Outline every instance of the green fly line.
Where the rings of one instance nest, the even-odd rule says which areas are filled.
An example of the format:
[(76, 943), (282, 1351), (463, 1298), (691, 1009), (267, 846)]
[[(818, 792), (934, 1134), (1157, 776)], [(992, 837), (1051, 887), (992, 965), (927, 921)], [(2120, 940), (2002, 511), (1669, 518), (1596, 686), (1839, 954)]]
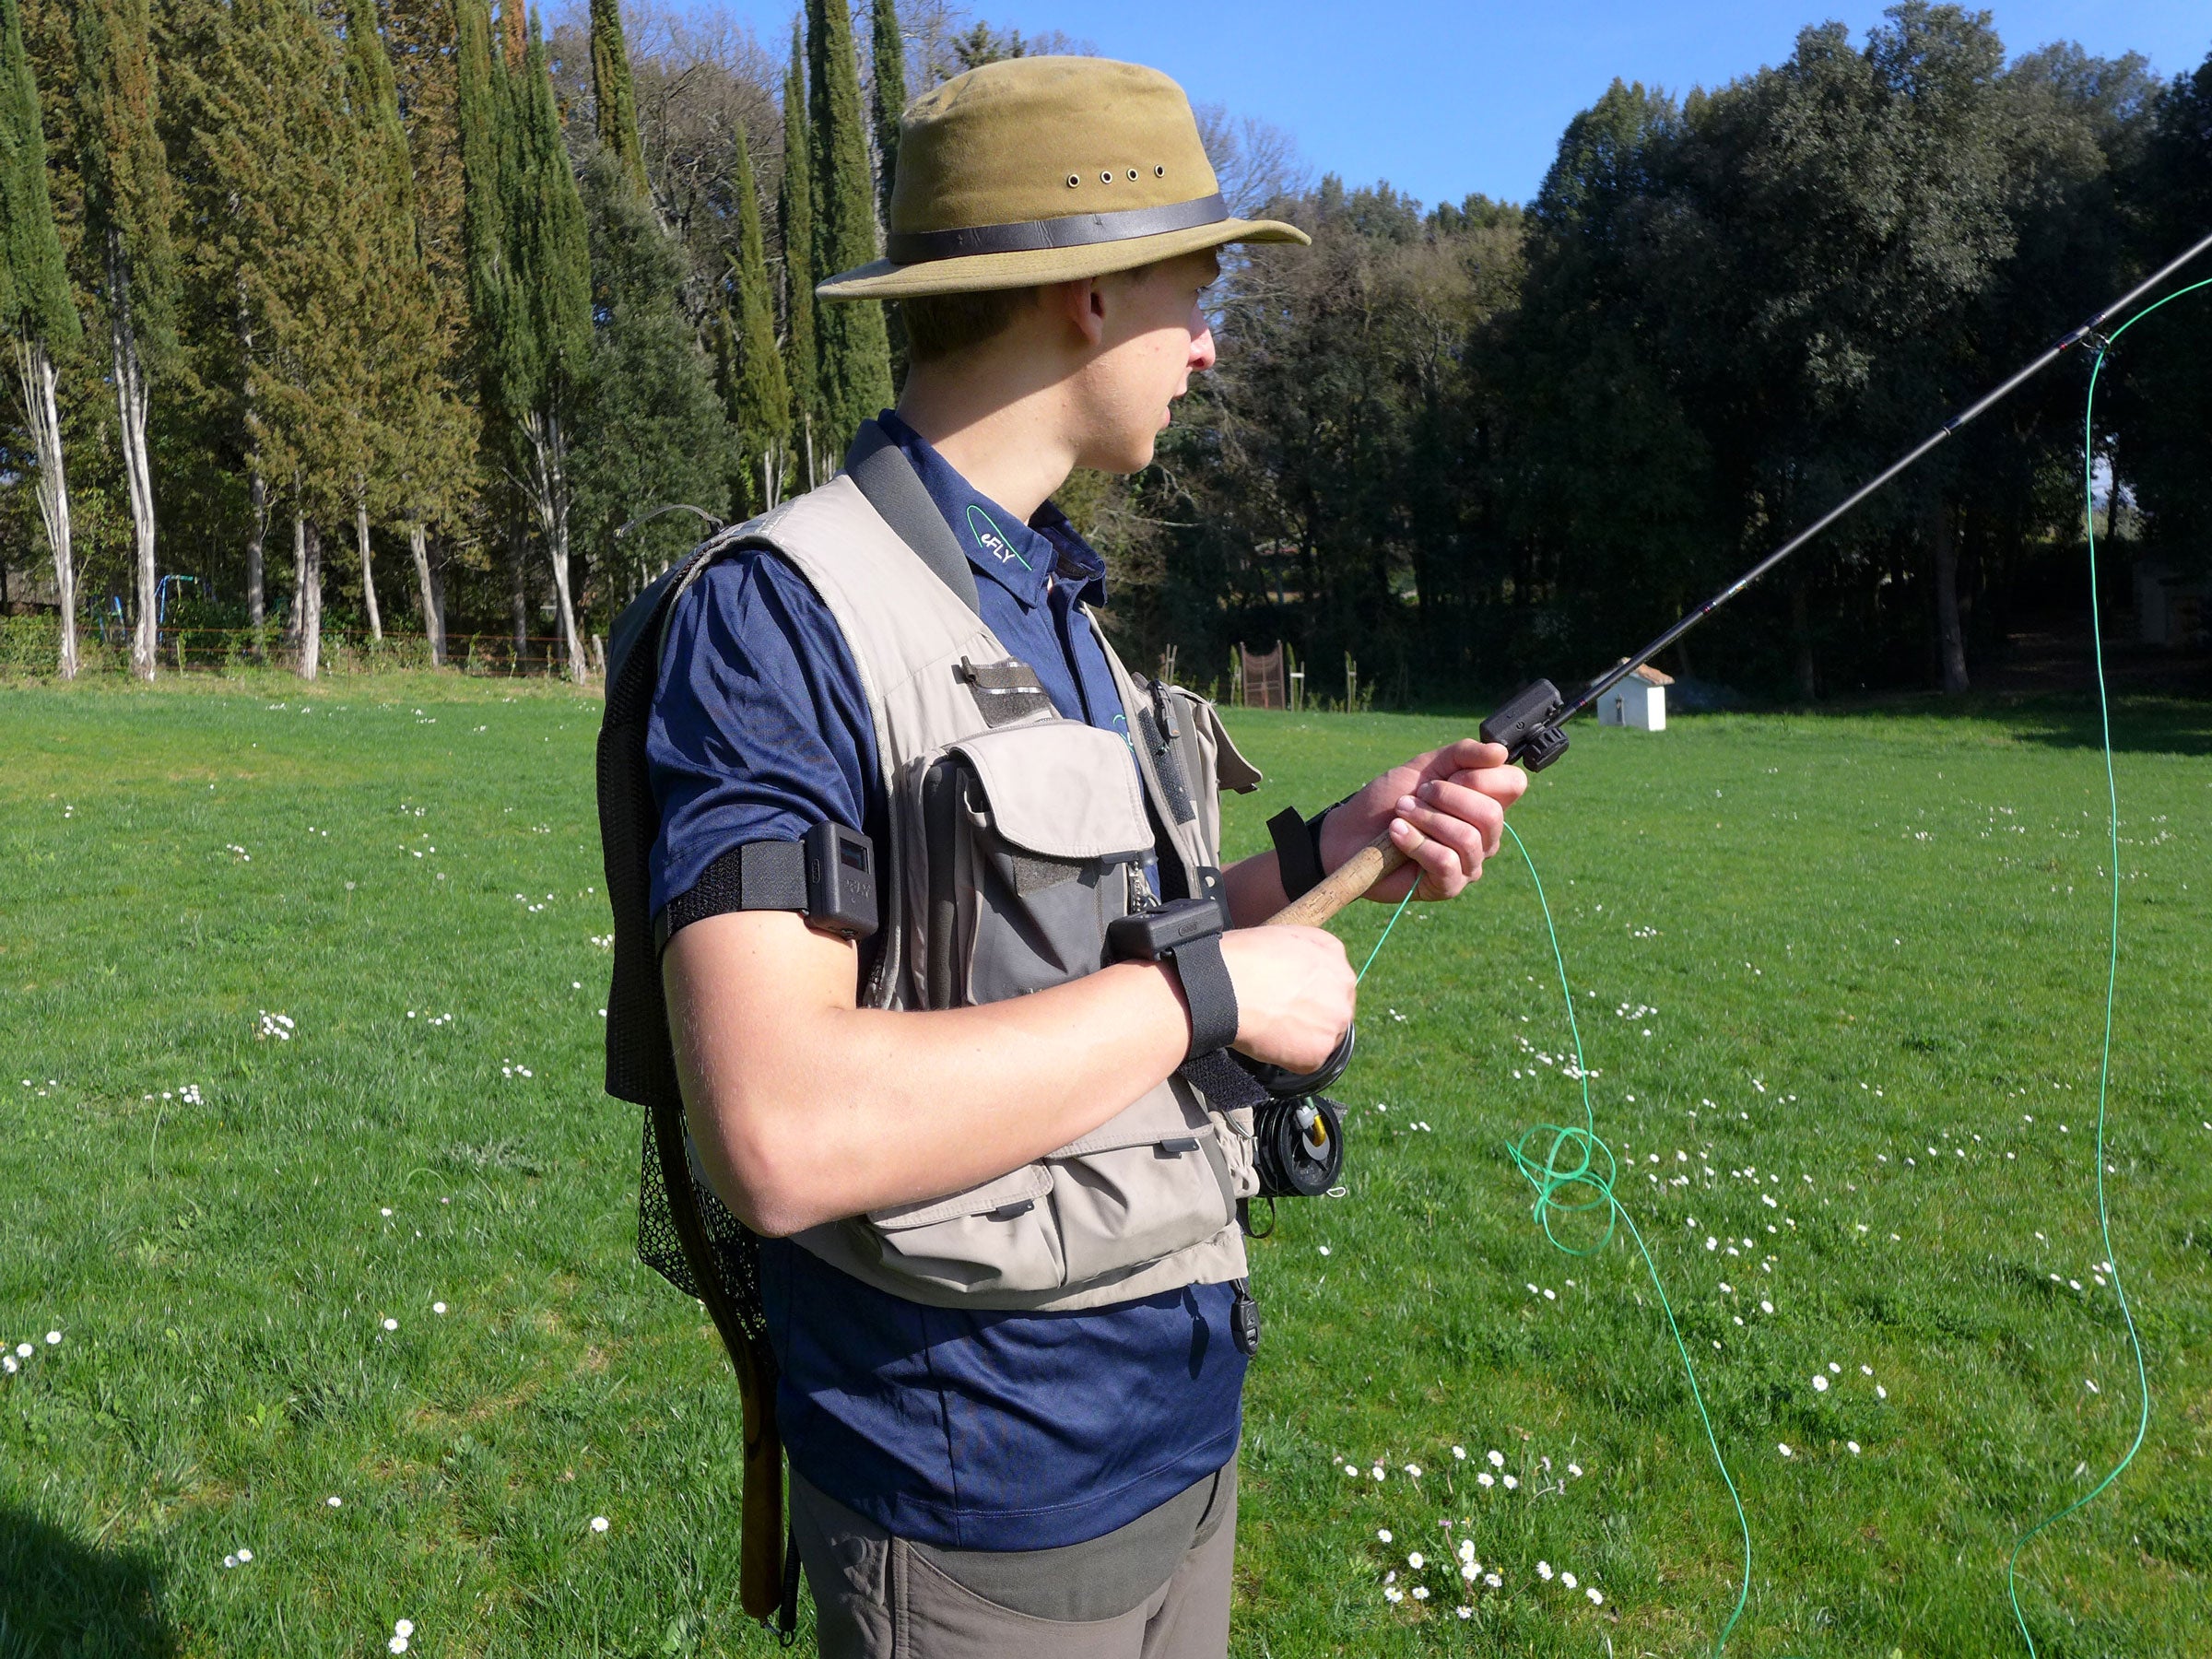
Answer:
[(2095, 1182), (2099, 1219), (2105, 1254), (2138, 1375), (2138, 1418), (2134, 1438), (2124, 1456), (2087, 1492), (2017, 1536), (2006, 1562), (2006, 1588), (2015, 1618), (2031, 1659), (2038, 1652), (2018, 1598), (2017, 1567), (2021, 1549), (2050, 1526), (2087, 1506), (2116, 1482), (2136, 1457), (2147, 1435), (2150, 1406), (2145, 1355), (2113, 1251), (2107, 1198), (2105, 1147), (2119, 935), (2121, 883), (2117, 800), (2097, 586), (2094, 494), (2094, 401), (2098, 378), (2112, 346), (2135, 324), (2183, 295), (2212, 287), (2212, 278), (2186, 286), (2136, 312), (2100, 346), (2092, 366), (2084, 415), (2084, 506), (2092, 636), (2103, 760), (2107, 785), (2111, 893), (2108, 964), (2095, 1147)]
[[(1743, 1547), (1743, 1575), (1735, 1605), (1713, 1642), (1714, 1654), (1722, 1653), (1747, 1606), (1753, 1551), (1747, 1518), (1699, 1386), (1695, 1369), (1653, 1256), (1632, 1218), (1613, 1191), (1618, 1168), (1612, 1149), (1597, 1133), (1571, 990), (1554, 922), (1532, 856), (1511, 823), (1503, 825), (1529, 872), (1553, 954), (1572, 1041), (1584, 1119), (1583, 1125), (1534, 1124), (1506, 1148), (1514, 1166), (1534, 1191), (1532, 1216), (1552, 1246), (1571, 1256), (1595, 1255), (1623, 1226), (1640, 1253), (1662, 1308), (1716, 1467), (1734, 1504)], [(2098, 598), (2094, 512), (2094, 401), (2098, 378), (2111, 348), (2128, 329), (2175, 299), (2212, 286), (2208, 278), (2183, 288), (2135, 313), (2100, 344), (2092, 366), (2084, 414), (2084, 499), (2093, 652), (2108, 804), (2112, 900), (2095, 1151), (2098, 1213), (2104, 1249), (2137, 1371), (2139, 1406), (2135, 1437), (2126, 1452), (2091, 1489), (2018, 1535), (2006, 1561), (2006, 1585), (2014, 1617), (2031, 1658), (2038, 1653), (2018, 1594), (2017, 1562), (2025, 1547), (2054, 1524), (2081, 1510), (2113, 1485), (2135, 1459), (2147, 1433), (2149, 1399), (2146, 1359), (2112, 1247), (2105, 1175), (2105, 1149), (2119, 938), (2120, 884), (2117, 794)], [(1604, 1210), (1605, 1229), (1595, 1242), (1579, 1248), (1555, 1231), (1555, 1215), (1579, 1216)], [(1359, 972), (1362, 982), (1414, 896), (1411, 888), (1399, 902)]]

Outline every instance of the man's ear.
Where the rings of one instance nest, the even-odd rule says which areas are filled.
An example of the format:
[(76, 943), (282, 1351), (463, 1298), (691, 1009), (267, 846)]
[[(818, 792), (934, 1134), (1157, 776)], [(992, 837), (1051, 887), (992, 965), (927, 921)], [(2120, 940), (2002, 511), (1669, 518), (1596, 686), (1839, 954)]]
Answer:
[(1061, 316), (1090, 347), (1096, 347), (1102, 342), (1105, 324), (1106, 298), (1100, 278), (1092, 277), (1057, 284), (1053, 290)]

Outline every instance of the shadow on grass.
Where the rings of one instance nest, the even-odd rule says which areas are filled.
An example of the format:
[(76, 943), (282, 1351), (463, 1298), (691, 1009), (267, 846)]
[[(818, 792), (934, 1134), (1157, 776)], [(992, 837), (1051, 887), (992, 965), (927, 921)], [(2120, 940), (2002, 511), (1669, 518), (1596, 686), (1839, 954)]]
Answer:
[(41, 1517), (16, 1506), (0, 1505), (0, 1659), (168, 1659), (177, 1652), (174, 1636), (159, 1616), (159, 1572), (149, 1559), (137, 1553), (91, 1548)]
[[(2053, 747), (2098, 749), (2101, 743), (2098, 708), (2093, 697), (2067, 694), (1972, 694), (1956, 697), (1929, 693), (1912, 696), (1843, 700), (1809, 705), (1786, 705), (1760, 712), (1814, 718), (1892, 719), (1904, 724), (1973, 719), (2006, 727), (2018, 741)], [(2111, 708), (2112, 742), (2115, 753), (2154, 753), (2193, 757), (2212, 756), (2212, 701), (2171, 697), (2115, 694)]]

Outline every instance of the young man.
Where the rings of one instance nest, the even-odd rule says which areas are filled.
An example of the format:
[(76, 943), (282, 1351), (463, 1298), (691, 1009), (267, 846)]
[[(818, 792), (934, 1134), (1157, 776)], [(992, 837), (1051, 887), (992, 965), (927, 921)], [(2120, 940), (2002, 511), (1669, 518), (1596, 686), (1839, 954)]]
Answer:
[[(1256, 783), (1200, 700), (1129, 677), (1094, 625), (1105, 570), (1048, 499), (1076, 465), (1135, 472), (1214, 347), (1199, 300), (1228, 241), (1307, 240), (1291, 226), (1230, 218), (1180, 88), (1152, 70), (1095, 60), (1041, 57), (986, 65), (935, 88), (905, 114), (887, 259), (821, 284), (822, 300), (900, 300), (913, 360), (897, 408), (868, 424), (838, 480), (717, 541), (666, 605), (644, 748), (653, 811), (650, 902), (694, 1170), (754, 1235), (796, 1538), (825, 1654), (968, 1659), (1049, 1653), (1060, 1659), (1219, 1659), (1227, 1645), (1241, 1386), (1254, 1332), (1236, 1202), (1255, 1191), (1250, 1120), (1220, 1048), (1302, 1073), (1328, 1059), (1352, 1018), (1355, 983), (1340, 944), (1320, 929), (1255, 926), (1304, 888), (1384, 830), (1412, 862), (1369, 896), (1451, 898), (1478, 875), (1526, 781), (1497, 747), (1465, 740), (1392, 770), (1264, 855), (1219, 869), (1217, 782)], [(797, 843), (825, 825), (873, 847), (877, 931), (802, 881)], [(1132, 947), (1125, 917), (1155, 928)]]

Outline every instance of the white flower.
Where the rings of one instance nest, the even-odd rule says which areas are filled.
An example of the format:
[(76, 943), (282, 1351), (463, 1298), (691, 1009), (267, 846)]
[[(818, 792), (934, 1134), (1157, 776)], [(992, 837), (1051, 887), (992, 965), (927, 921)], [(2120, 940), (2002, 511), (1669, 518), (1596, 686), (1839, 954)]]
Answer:
[(1464, 1620), (1470, 1619), (1472, 1615), (1472, 1608), (1465, 1606), (1461, 1606), (1456, 1610), (1458, 1618)]
[(1502, 1583), (1501, 1575), (1497, 1572), (1493, 1571), (1485, 1575), (1484, 1582), (1488, 1587), (1495, 1588), (1500, 1587)]
[(1813, 1388), (1818, 1392), (1826, 1392), (1829, 1386), (1829, 1380), (1825, 1375), (1815, 1374), (1811, 1381)]
[(2100, 1394), (2100, 1390), (2093, 1379), (2085, 1379), (2085, 1384), (2091, 1394)]
[(1463, 1537), (1456, 1550), (1457, 1558), (1464, 1562), (1472, 1562), (1474, 1559), (1475, 1547), (1471, 1539)]
[(1386, 1544), (1394, 1542), (1394, 1535), (1388, 1528), (1378, 1530), (1377, 1535), (1378, 1540)]
[(1828, 1368), (1830, 1373), (1841, 1375), (1842, 1369), (1840, 1363), (1830, 1361)]
[(1370, 1471), (1371, 1478), (1378, 1483), (1385, 1479), (1385, 1470), (1378, 1464)]
[(390, 1218), (394, 1211), (388, 1206), (382, 1206), (379, 1213), (385, 1218)]
[(1459, 1570), (1463, 1580), (1473, 1583), (1477, 1578), (1480, 1571), (1479, 1564), (1471, 1560), (1464, 1561)]
[(1853, 1456), (1861, 1454), (1861, 1446), (1854, 1441), (1846, 1441), (1847, 1449)]
[(1487, 1471), (1478, 1472), (1477, 1478), (1479, 1485), (1487, 1488), (1493, 1486), (1495, 1482), (1493, 1476)]
[(1877, 1384), (1876, 1388), (1876, 1392), (1878, 1399), (1886, 1400), (1887, 1396), (1887, 1391), (1885, 1386)]
[(382, 1322), (383, 1330), (390, 1332), (395, 1332), (398, 1327), (398, 1323), (395, 1318), (387, 1317)]
[(1773, 1305), (1771, 1300), (1762, 1299), (1759, 1304), (1762, 1312), (1771, 1314), (1774, 1312)]
[(1539, 1559), (1535, 1569), (1540, 1578), (1548, 1581), (1554, 1576), (1553, 1570), (1547, 1560)]
[(1593, 1606), (1599, 1606), (1603, 1604), (1604, 1597), (1595, 1586), (1586, 1587), (1584, 1594)]
[(237, 1559), (242, 1563), (250, 1563), (253, 1559), (253, 1553), (250, 1547), (241, 1547), (237, 1552)]
[(1518, 1485), (1517, 1477), (1510, 1473), (1501, 1477), (1501, 1483), (1506, 1489), (1515, 1489)]
[(591, 1519), (590, 1527), (593, 1532), (598, 1534), (604, 1534), (608, 1530), (609, 1524), (608, 1519), (603, 1515), (596, 1515)]
[(1403, 1601), (1403, 1593), (1394, 1587), (1386, 1586), (1383, 1591), (1384, 1599), (1394, 1605)]
[(1487, 1459), (1493, 1468), (1502, 1468), (1504, 1465), (1504, 1460), (1500, 1452), (1494, 1449), (1487, 1453)]
[(1571, 1571), (1563, 1571), (1560, 1576), (1563, 1585), (1569, 1589), (1578, 1588), (1578, 1581), (1576, 1575)]
[(18, 1344), (17, 1351), (18, 1358), (26, 1359), (31, 1357), (34, 1351), (32, 1345), (27, 1342)]
[(1868, 1377), (1873, 1377), (1873, 1373), (1871, 1366), (1863, 1364), (1860, 1368), (1863, 1374)]
[(444, 1301), (439, 1300), (432, 1303), (432, 1310), (435, 1314), (442, 1315), (448, 1312), (448, 1306)]
[(1452, 1453), (1455, 1460), (1464, 1461), (1467, 1455), (1463, 1446), (1455, 1444), (1451, 1448)]
[(228, 1555), (223, 1558), (221, 1565), (225, 1570), (233, 1569), (239, 1565), (238, 1558), (234, 1555)]
[(1318, 1247), (1319, 1253), (1324, 1257), (1331, 1254), (1331, 1249), (1329, 1245), (1324, 1244)]
[(409, 1649), (408, 1638), (395, 1634), (387, 1641), (388, 1650), (394, 1654), (405, 1653)]
[(1417, 1551), (1409, 1553), (1407, 1559), (1409, 1568), (1415, 1571), (1421, 1570), (1425, 1564), (1425, 1558), (1420, 1552)]
[(1418, 1601), (1425, 1601), (1429, 1595), (1429, 1590), (1424, 1586), (1417, 1585), (1411, 1593), (1414, 1599)]
[(1405, 1472), (1409, 1477), (1417, 1479), (1421, 1477), (1422, 1472), (1419, 1465), (1409, 1464), (1404, 1466)]
[(415, 1627), (411, 1619), (402, 1618), (395, 1622), (394, 1630), (396, 1634), (404, 1638), (411, 1638), (415, 1631)]
[(335, 1494), (326, 1499), (326, 1506), (335, 1509), (342, 1506), (342, 1499)]
[(1578, 1478), (1582, 1477), (1583, 1472), (1579, 1464), (1571, 1462), (1568, 1465), (1570, 1474)]
[(1345, 1474), (1348, 1477), (1356, 1478), (1359, 1472), (1356, 1465), (1348, 1463), (1343, 1465)]
[(1787, 1458), (1793, 1456), (1792, 1449), (1785, 1443), (1778, 1443), (1778, 1451), (1783, 1457)]

